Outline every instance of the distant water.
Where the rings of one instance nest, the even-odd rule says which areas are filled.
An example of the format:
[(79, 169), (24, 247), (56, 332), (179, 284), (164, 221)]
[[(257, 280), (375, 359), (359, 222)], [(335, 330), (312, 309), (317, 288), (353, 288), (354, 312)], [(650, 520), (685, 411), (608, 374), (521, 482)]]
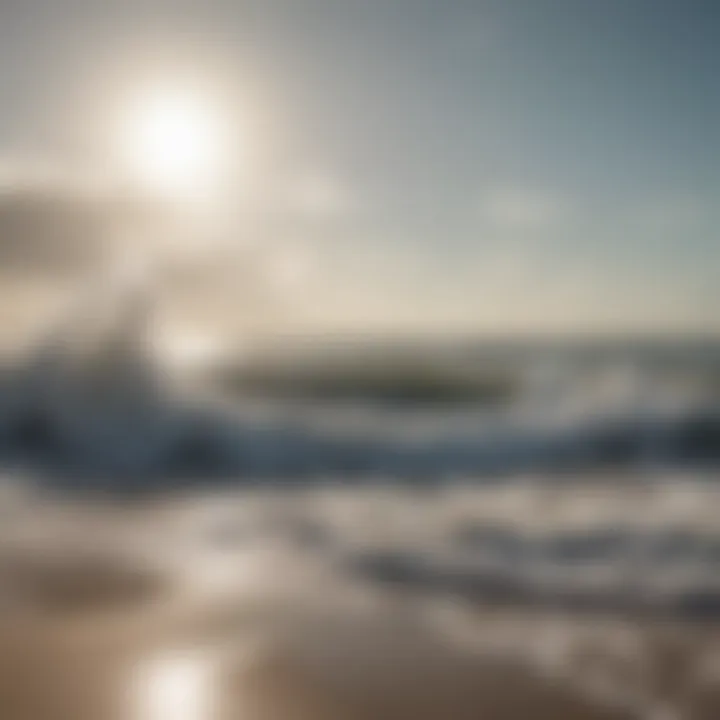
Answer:
[(435, 482), (471, 477), (484, 482), (530, 472), (572, 473), (618, 469), (651, 472), (662, 469), (713, 468), (720, 465), (720, 343), (681, 341), (554, 343), (546, 342), (385, 344), (374, 342), (284, 347), (176, 382), (157, 362), (139, 352), (123, 361), (116, 350), (111, 364), (87, 363), (69, 372), (51, 355), (6, 372), (0, 442), (6, 462), (90, 481), (95, 476), (146, 486), (156, 483), (260, 480), (358, 482), (370, 481)]
[[(200, 533), (213, 548), (272, 545), (277, 536), (332, 557), (352, 573), (417, 593), (444, 594), (514, 603), (595, 610), (679, 612), (695, 616), (720, 615), (718, 514), (720, 510), (720, 410), (716, 386), (720, 354), (716, 347), (676, 343), (652, 347), (620, 344), (598, 346), (436, 346), (406, 351), (373, 346), (308, 351), (259, 356), (242, 365), (174, 378), (148, 359), (65, 374), (51, 361), (8, 371), (1, 437), (7, 477), (23, 476), (55, 488), (119, 492), (184, 490), (197, 498)], [(406, 388), (432, 377), (434, 392), (395, 393), (393, 378)], [(203, 516), (204, 498), (220, 487), (233, 490)], [(459, 377), (472, 388), (467, 397), (457, 393)]]

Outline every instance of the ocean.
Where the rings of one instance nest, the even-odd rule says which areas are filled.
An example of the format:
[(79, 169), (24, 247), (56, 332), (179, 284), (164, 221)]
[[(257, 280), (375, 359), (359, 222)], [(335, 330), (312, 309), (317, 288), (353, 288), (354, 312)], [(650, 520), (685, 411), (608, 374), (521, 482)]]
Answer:
[(686, 720), (716, 718), (720, 555), (720, 415), (718, 411), (720, 344), (705, 340), (492, 342), (472, 340), (283, 339), (205, 366), (170, 368), (133, 338), (108, 352), (105, 342), (91, 351), (56, 343), (5, 369), (0, 444), (4, 466), (0, 513), (0, 692), (9, 720), (117, 717), (140, 720), (383, 718), (526, 718), (529, 712), (562, 720), (671, 717)]

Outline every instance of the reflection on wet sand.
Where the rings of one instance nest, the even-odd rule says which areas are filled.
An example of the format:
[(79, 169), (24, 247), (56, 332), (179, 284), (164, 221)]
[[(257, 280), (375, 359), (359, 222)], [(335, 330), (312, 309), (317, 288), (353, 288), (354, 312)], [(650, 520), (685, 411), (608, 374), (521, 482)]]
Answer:
[[(31, 503), (3, 528), (1, 561), (0, 698), (3, 720), (344, 720), (433, 720), (437, 718), (514, 720), (531, 716), (556, 720), (600, 720), (616, 718), (701, 720), (719, 717), (720, 699), (715, 673), (720, 659), (720, 638), (710, 624), (599, 614), (581, 615), (530, 607), (509, 609), (395, 584), (382, 584), (358, 573), (339, 554), (307, 539), (283, 508), (268, 508), (249, 498), (188, 498), (179, 502), (147, 501), (128, 508)], [(243, 517), (264, 527), (243, 526)], [(236, 533), (226, 532), (231, 517)]]

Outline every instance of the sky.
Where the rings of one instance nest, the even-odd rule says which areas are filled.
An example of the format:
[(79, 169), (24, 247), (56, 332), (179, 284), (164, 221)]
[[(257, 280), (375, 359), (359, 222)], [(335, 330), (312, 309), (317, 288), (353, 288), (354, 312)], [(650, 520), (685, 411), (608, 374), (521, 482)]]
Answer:
[(720, 245), (717, 241), (720, 181), (720, 6), (711, 0), (87, 0), (5, 0), (0, 6), (0, 164), (42, 159), (66, 166), (110, 166), (113, 118), (128, 93), (158, 72), (178, 83), (199, 76), (211, 79), (243, 148), (236, 159), (243, 178), (223, 195), (237, 237), (283, 249), (286, 270), (305, 278), (294, 288), (286, 321), (307, 328), (488, 332), (714, 332), (718, 326)]

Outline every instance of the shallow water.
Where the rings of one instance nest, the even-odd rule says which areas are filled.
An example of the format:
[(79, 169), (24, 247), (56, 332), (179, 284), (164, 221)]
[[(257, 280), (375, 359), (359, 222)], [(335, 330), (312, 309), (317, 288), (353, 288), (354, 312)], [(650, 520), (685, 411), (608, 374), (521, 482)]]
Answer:
[[(28, 379), (25, 366), (11, 372), (0, 425), (4, 479), (0, 496), (0, 699), (3, 720), (283, 720), (444, 718), (513, 720), (530, 716), (572, 720), (615, 718), (702, 720), (720, 716), (716, 669), (720, 662), (720, 532), (718, 528), (720, 428), (714, 397), (696, 387), (716, 367), (698, 350), (673, 367), (674, 381), (656, 371), (658, 357), (588, 366), (585, 360), (558, 376), (534, 361), (510, 358), (522, 390), (500, 404), (380, 403), (364, 398), (221, 396), (170, 380), (146, 358), (133, 366), (147, 382), (129, 383), (116, 404), (86, 391), (86, 375), (73, 376), (80, 386), (54, 381), (37, 393), (55, 373), (45, 365)], [(100, 377), (116, 389), (114, 374)]]
[[(720, 659), (720, 637), (711, 618), (676, 613), (670, 590), (655, 589), (660, 579), (685, 596), (713, 581), (712, 565), (689, 544), (679, 569), (697, 562), (698, 573), (674, 577), (676, 556), (636, 559), (621, 542), (606, 542), (619, 526), (632, 528), (646, 541), (682, 531), (701, 539), (713, 537), (712, 517), (718, 498), (713, 488), (683, 479), (648, 489), (578, 478), (575, 490), (546, 484), (484, 489), (462, 485), (428, 493), (390, 488), (204, 493), (139, 500), (127, 505), (53, 501), (25, 490), (6, 494), (5, 506), (11, 519), (0, 531), (2, 598), (0, 610), (0, 697), (7, 720), (102, 717), (147, 720), (345, 718), (525, 718), (657, 718), (712, 718), (719, 707), (715, 671)], [(482, 592), (483, 585), (457, 583), (458, 567), (465, 576), (521, 577), (526, 584), (522, 596)], [(590, 609), (567, 604), (567, 594), (579, 584), (597, 600)], [(640, 594), (654, 601), (616, 607), (615, 593)], [(558, 552), (556, 546), (577, 542), (582, 552)], [(424, 573), (408, 572), (413, 563), (424, 563)], [(586, 577), (595, 565), (601, 580)]]

